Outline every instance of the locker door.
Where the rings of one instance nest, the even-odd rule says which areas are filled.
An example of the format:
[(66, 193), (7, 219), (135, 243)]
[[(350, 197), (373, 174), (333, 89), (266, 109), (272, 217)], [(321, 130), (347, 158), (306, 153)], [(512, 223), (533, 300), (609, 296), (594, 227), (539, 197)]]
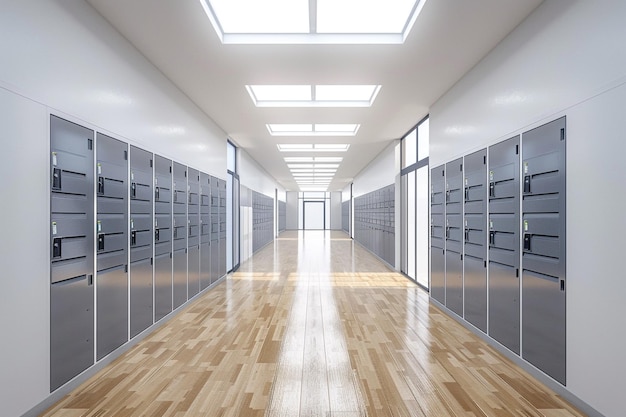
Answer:
[(176, 309), (188, 300), (187, 253), (188, 247), (187, 240), (189, 223), (188, 216), (188, 200), (187, 167), (174, 161), (173, 170), (173, 258), (173, 309)]
[(172, 161), (155, 154), (154, 166), (155, 180), (154, 185), (155, 213), (154, 236), (155, 245), (154, 274), (154, 317), (155, 322), (163, 318), (172, 311), (172, 214)]
[(565, 308), (566, 296), (565, 232), (566, 228), (565, 217), (565, 188), (566, 184), (565, 169), (565, 135), (566, 121), (564, 117), (522, 134), (523, 147), (522, 156), (523, 186), (522, 209), (523, 244), (522, 261), (522, 316), (523, 320), (522, 335), (522, 357), (564, 385), (566, 381), (566, 339), (565, 328), (566, 312)]
[(518, 136), (489, 147), (489, 238), (489, 335), (514, 352), (519, 355), (520, 342), (519, 265), (519, 136)]
[(431, 170), (431, 281), (430, 288), (432, 297), (444, 305), (446, 298), (445, 271), (445, 177), (445, 164)]
[(210, 229), (211, 237), (211, 258), (210, 262), (211, 270), (211, 283), (216, 282), (219, 278), (219, 196), (217, 178), (210, 176), (211, 188), (211, 193), (210, 197), (211, 203), (211, 225)]
[(201, 172), (200, 193), (200, 205), (201, 217), (200, 236), (201, 244), (200, 248), (201, 253), (200, 258), (200, 283), (201, 289), (207, 288), (211, 283), (210, 259), (211, 255), (210, 249), (211, 233), (211, 217), (210, 212), (211, 208), (210, 203), (210, 182), (209, 175)]
[(461, 317), (463, 316), (463, 159), (461, 158), (446, 164), (446, 192), (445, 196), (446, 206), (446, 225), (445, 234), (446, 238), (445, 267), (446, 306)]
[(219, 192), (219, 255), (219, 265), (218, 276), (220, 278), (226, 274), (226, 204), (226, 181), (222, 180), (218, 180)]
[(50, 119), (51, 177), (51, 242), (50, 333), (50, 392), (54, 391), (93, 364), (94, 350), (94, 290), (93, 283), (94, 265), (93, 198), (94, 178), (93, 145), (94, 133), (90, 130), (52, 115)]
[(188, 174), (188, 297), (190, 298), (198, 294), (200, 287), (200, 172), (189, 167)]
[(153, 280), (152, 265), (154, 229), (153, 214), (153, 198), (154, 194), (153, 183), (153, 154), (131, 145), (130, 150), (130, 234), (130, 266), (129, 270), (130, 276), (130, 337), (134, 337), (153, 324)]
[(464, 159), (465, 178), (464, 185), (464, 293), (465, 300), (464, 309), (465, 319), (484, 332), (487, 332), (487, 236), (486, 232), (487, 224), (487, 182), (486, 159), (487, 151), (485, 149), (468, 155)]
[(98, 133), (96, 146), (97, 172), (96, 190), (97, 194), (97, 280), (97, 305), (96, 318), (97, 340), (97, 360), (101, 359), (123, 344), (128, 340), (128, 240), (128, 144), (102, 134)]

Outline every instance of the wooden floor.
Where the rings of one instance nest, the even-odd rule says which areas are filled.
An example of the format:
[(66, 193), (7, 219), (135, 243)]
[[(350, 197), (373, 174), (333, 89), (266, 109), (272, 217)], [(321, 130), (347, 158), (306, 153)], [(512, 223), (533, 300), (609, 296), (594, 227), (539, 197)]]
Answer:
[(341, 232), (307, 232), (284, 232), (274, 245), (267, 246), (229, 278), (203, 295), (168, 323), (48, 410), (43, 416), (316, 416), (331, 417), (390, 416), (582, 416), (577, 410), (429, 303), (428, 294), (400, 275), (390, 270)]

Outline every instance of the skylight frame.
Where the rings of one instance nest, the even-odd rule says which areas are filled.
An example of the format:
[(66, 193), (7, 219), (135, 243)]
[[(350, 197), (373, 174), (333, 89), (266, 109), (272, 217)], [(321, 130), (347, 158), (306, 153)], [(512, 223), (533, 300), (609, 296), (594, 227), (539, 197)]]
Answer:
[[(332, 124), (277, 124), (267, 123), (266, 127), (269, 133), (273, 136), (314, 136), (318, 137), (323, 136), (356, 136), (361, 125), (356, 123)], [(334, 131), (327, 130), (327, 126), (343, 127), (343, 129)], [(288, 127), (294, 128), (288, 131)], [(319, 131), (318, 127), (324, 130)], [(309, 127), (310, 125), (310, 130), (305, 130)]]
[[(209, 0), (199, 0), (204, 10), (215, 30), (222, 44), (373, 44), (400, 44), (404, 43), (423, 8), (427, 0), (416, 0), (401, 33), (317, 33), (317, 14), (313, 16), (309, 15), (309, 33), (226, 33), (223, 28)], [(317, 0), (309, 0), (309, 11), (317, 9)]]
[(289, 152), (293, 153), (302, 152), (347, 152), (350, 147), (350, 144), (277, 144), (278, 152)]
[[(382, 86), (373, 84), (347, 85), (330, 85), (326, 84), (320, 85), (266, 85), (257, 84), (244, 86), (256, 107), (285, 107), (298, 108), (309, 107), (313, 108), (346, 107), (352, 107), (359, 108), (372, 106)], [(319, 96), (333, 97), (331, 95), (334, 89), (335, 98), (320, 99)], [(356, 90), (360, 89), (366, 90), (364, 95)], [(272, 89), (275, 89), (274, 94), (268, 94)], [(291, 93), (288, 89), (292, 89)], [(287, 98), (290, 96), (294, 98)]]

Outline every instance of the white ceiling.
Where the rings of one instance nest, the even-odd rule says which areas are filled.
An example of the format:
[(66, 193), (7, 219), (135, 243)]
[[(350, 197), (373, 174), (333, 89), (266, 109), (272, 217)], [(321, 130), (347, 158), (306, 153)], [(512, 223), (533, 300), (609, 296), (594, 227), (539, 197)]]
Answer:
[[(405, 43), (400, 45), (222, 45), (198, 0), (87, 0), (107, 20), (228, 134), (237, 145), (243, 148), (269, 173), (288, 190), (299, 189), (282, 157), (303, 155), (277, 152), (276, 143), (311, 143), (311, 138), (271, 137), (265, 123), (361, 123), (356, 137), (315, 137), (316, 143), (351, 143), (350, 151), (338, 154), (325, 152), (323, 156), (345, 156), (329, 189), (341, 190), (380, 152), (393, 140), (401, 137), (429, 112), (429, 107), (523, 20), (543, 0), (428, 0)], [(381, 84), (382, 88), (371, 108), (256, 108), (244, 86), (248, 84)]]

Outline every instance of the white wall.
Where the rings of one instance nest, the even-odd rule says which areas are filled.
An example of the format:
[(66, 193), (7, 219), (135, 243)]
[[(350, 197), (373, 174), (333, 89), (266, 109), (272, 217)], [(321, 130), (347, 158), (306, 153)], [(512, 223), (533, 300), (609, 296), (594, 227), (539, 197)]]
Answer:
[(396, 154), (399, 141), (395, 140), (388, 146), (354, 178), (353, 185), (353, 196), (356, 197), (363, 195), (394, 183), (396, 182), (396, 176), (400, 170)]
[(298, 192), (294, 191), (286, 191), (286, 230), (295, 230), (299, 229), (299, 203)]
[(241, 185), (248, 187), (250, 189), (263, 194), (271, 198), (275, 198), (275, 191), (278, 187), (279, 193), (279, 197), (285, 192), (284, 188), (278, 185), (274, 178), (269, 175), (245, 150), (239, 148), (238, 151), (239, 156), (238, 165), (238, 173), (240, 177)]
[(326, 208), (330, 210), (330, 230), (342, 230), (342, 191), (330, 192), (330, 208)]
[(626, 100), (626, 50), (623, 46), (626, 36), (626, 2), (619, 0), (578, 1), (552, 0), (545, 2), (507, 38), (431, 108), (431, 167), (494, 143), (563, 115), (567, 118), (567, 390), (606, 416), (623, 416), (624, 406), (620, 387), (626, 368), (623, 356), (626, 340), (623, 323), (626, 309), (622, 294), (626, 293), (622, 259), (623, 237), (626, 233), (626, 218), (620, 213), (626, 201), (623, 170), (626, 143), (623, 132), (624, 104)]
[(0, 402), (3, 415), (21, 415), (49, 397), (49, 246), (49, 114), (53, 113), (221, 178), (226, 176), (226, 134), (107, 23), (83, 0), (2, 1), (0, 48), (0, 111), (1, 141), (4, 158), (0, 171), (5, 181), (0, 182), (3, 199), (12, 198), (12, 204), (0, 204), (0, 216), (4, 219), (3, 236), (12, 238), (3, 240), (0, 264), (3, 286), (0, 292), (0, 328), (3, 333), (0, 348)]

